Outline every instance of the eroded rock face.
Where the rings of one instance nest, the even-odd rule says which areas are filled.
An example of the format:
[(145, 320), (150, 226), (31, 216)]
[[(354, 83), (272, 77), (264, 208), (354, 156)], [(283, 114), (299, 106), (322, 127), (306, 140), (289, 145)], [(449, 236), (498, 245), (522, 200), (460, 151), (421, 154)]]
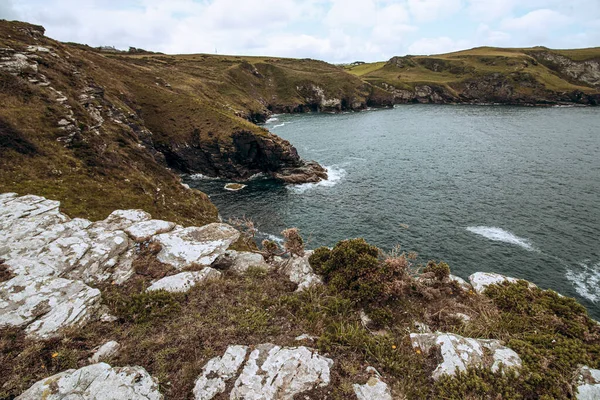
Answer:
[(170, 292), (186, 292), (196, 285), (211, 279), (217, 279), (221, 276), (221, 272), (209, 267), (205, 267), (202, 271), (185, 272), (163, 278), (153, 283), (147, 290), (148, 291), (164, 290)]
[(233, 400), (239, 399), (252, 400), (292, 400), (294, 396), (310, 390), (328, 385), (330, 381), (330, 369), (333, 365), (333, 360), (319, 355), (316, 351), (303, 347), (292, 348), (282, 347), (271, 344), (258, 345), (250, 354), (248, 360), (244, 363), (249, 348), (242, 346), (230, 346), (222, 357), (211, 359), (203, 369), (203, 373), (198, 379), (194, 390), (195, 400), (208, 400), (225, 391), (227, 381), (234, 378), (243, 364), (243, 369), (237, 378), (230, 393), (229, 398)]
[(239, 238), (240, 232), (227, 224), (214, 223), (201, 227), (192, 227), (177, 229), (171, 232), (155, 236), (153, 240), (159, 243), (163, 247), (158, 256), (158, 260), (163, 263), (171, 265), (177, 269), (182, 269), (192, 264), (211, 265), (219, 255), (223, 254), (231, 244)]
[[(490, 368), (494, 372), (499, 371), (501, 365), (505, 368), (520, 368), (522, 364), (521, 360), (518, 354), (512, 350), (501, 345), (499, 341), (495, 340), (487, 340), (467, 338), (454, 334), (437, 332), (437, 333), (410, 334), (411, 341), (414, 348), (426, 353), (435, 348), (440, 350), (442, 361), (433, 372), (432, 377), (436, 380), (445, 375), (453, 375), (459, 372), (465, 371), (469, 366)], [(484, 357), (484, 349), (487, 349), (491, 354), (491, 361)]]
[(164, 397), (160, 394), (156, 380), (152, 378), (143, 367), (131, 367), (113, 368), (109, 365), (104, 363), (98, 363), (76, 370), (71, 369), (37, 382), (33, 386), (18, 397), (19, 400), (37, 400), (41, 399), (50, 400), (76, 399), (85, 400), (115, 400), (119, 399), (138, 400), (159, 400)]
[(298, 285), (298, 291), (304, 290), (313, 286), (322, 284), (321, 278), (316, 274), (314, 272), (309, 262), (309, 257), (312, 255), (313, 251), (306, 251), (303, 257), (294, 256), (289, 259), (282, 261), (279, 271), (288, 276), (290, 280)]
[(577, 400), (595, 400), (600, 399), (600, 370), (596, 369), (592, 369), (586, 366), (585, 366), (580, 369), (579, 374), (577, 381)]
[[(116, 210), (103, 221), (93, 222), (83, 219), (72, 219), (59, 211), (60, 203), (37, 196), (29, 195), (20, 197), (13, 193), (0, 194), (0, 257), (8, 268), (11, 279), (0, 283), (0, 327), (7, 326), (22, 327), (30, 337), (47, 338), (57, 335), (61, 328), (84, 325), (87, 321), (101, 317), (100, 305), (101, 297), (99, 291), (87, 285), (99, 282), (124, 283), (134, 274), (133, 261), (136, 257), (137, 242), (151, 240), (156, 237), (163, 246), (161, 256), (182, 269), (192, 262), (209, 264), (227, 249), (229, 245), (239, 237), (239, 232), (228, 225), (214, 224), (198, 228), (194, 227), (183, 229), (168, 221), (152, 220), (150, 214), (140, 210)], [(200, 272), (165, 278), (162, 282), (156, 282), (154, 287), (174, 291), (185, 291), (194, 284), (220, 274), (217, 270), (207, 269)]]

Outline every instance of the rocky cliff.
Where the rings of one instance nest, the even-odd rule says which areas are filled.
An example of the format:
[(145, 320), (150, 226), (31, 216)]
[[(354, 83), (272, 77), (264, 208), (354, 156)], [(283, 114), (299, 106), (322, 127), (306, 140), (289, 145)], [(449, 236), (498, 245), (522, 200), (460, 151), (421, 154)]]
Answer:
[(348, 71), (360, 77), (374, 86), (379, 87), (392, 94), (396, 103), (458, 103), (477, 104), (488, 103), (518, 105), (541, 105), (564, 104), (597, 105), (600, 100), (600, 49), (562, 50), (554, 50), (543, 48), (519, 49), (506, 49), (485, 47), (453, 53), (433, 56), (415, 56), (395, 57), (384, 63), (347, 67)]

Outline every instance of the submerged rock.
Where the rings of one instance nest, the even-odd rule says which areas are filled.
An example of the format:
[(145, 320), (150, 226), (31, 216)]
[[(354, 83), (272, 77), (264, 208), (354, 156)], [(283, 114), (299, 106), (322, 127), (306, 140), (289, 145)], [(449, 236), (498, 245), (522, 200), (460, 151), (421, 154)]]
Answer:
[(192, 264), (211, 265), (219, 255), (223, 254), (231, 244), (239, 238), (240, 232), (228, 225), (220, 223), (215, 223), (200, 227), (193, 227), (177, 229), (171, 232), (155, 236), (153, 240), (160, 244), (163, 247), (157, 257), (160, 262), (171, 265), (178, 269), (182, 269)]
[(577, 400), (595, 400), (600, 399), (600, 370), (596, 369), (592, 369), (586, 366), (585, 366), (580, 369), (576, 384), (578, 392), (576, 396)]
[(228, 397), (232, 399), (261, 400), (291, 400), (297, 395), (310, 390), (328, 385), (330, 381), (330, 369), (333, 365), (333, 360), (319, 355), (316, 351), (303, 347), (291, 348), (278, 346), (271, 344), (263, 344), (256, 347), (250, 354), (246, 362), (245, 358), (249, 349), (245, 346), (230, 346), (222, 357), (213, 358), (206, 365), (201, 376), (197, 379), (194, 391), (195, 400), (208, 400), (225, 391), (227, 386), (227, 382), (235, 378), (240, 368), (244, 365), (242, 372), (238, 376)]
[(229, 183), (224, 186), (225, 191), (226, 190), (231, 191), (238, 191), (243, 189), (248, 186), (247, 185), (236, 183)]
[[(504, 368), (520, 368), (522, 364), (521, 360), (518, 354), (509, 348), (502, 346), (499, 341), (468, 338), (453, 334), (439, 333), (409, 334), (414, 349), (427, 353), (434, 348), (439, 349), (442, 359), (442, 361), (433, 372), (432, 377), (436, 380), (445, 375), (453, 375), (459, 372), (465, 371), (469, 366), (491, 368), (492, 372), (498, 372), (502, 364)], [(485, 358), (484, 349), (487, 349), (491, 354), (491, 359)]]
[(202, 271), (185, 272), (163, 278), (153, 283), (147, 290), (148, 291), (164, 290), (170, 292), (188, 292), (193, 286), (211, 279), (217, 279), (221, 276), (221, 272), (209, 267), (205, 267)]
[(160, 394), (156, 380), (152, 378), (143, 367), (131, 367), (113, 368), (109, 365), (104, 363), (98, 363), (77, 370), (71, 369), (39, 381), (17, 398), (19, 400), (37, 400), (41, 399), (50, 400), (75, 399), (82, 400), (159, 400), (164, 397)]
[(274, 174), (274, 178), (290, 184), (316, 183), (326, 179), (327, 181), (328, 177), (327, 170), (316, 162), (307, 162), (303, 165), (296, 167), (290, 167), (281, 169), (280, 171)]

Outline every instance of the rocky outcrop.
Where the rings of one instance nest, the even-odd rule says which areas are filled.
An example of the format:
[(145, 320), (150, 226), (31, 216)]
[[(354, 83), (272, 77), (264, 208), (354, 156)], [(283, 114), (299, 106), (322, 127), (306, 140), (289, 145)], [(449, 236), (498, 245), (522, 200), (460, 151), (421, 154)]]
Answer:
[(230, 346), (222, 357), (213, 358), (205, 365), (202, 375), (197, 379), (194, 391), (195, 400), (208, 400), (225, 391), (227, 386), (227, 382), (236, 377), (240, 368), (244, 365), (242, 370), (237, 377), (229, 395), (229, 399), (264, 400), (292, 400), (295, 396), (316, 388), (327, 386), (330, 381), (330, 369), (333, 365), (333, 360), (320, 355), (315, 351), (305, 347), (290, 348), (277, 346), (272, 344), (262, 344), (255, 348), (246, 359), (249, 348), (245, 346)]
[(579, 374), (576, 381), (577, 395), (577, 400), (595, 400), (600, 398), (600, 370), (596, 369), (592, 369), (586, 366), (584, 366), (579, 370)]
[(600, 59), (593, 59), (581, 61), (576, 61), (563, 55), (547, 51), (532, 51), (528, 53), (541, 63), (553, 70), (575, 82), (591, 86), (600, 87)]
[(200, 227), (179, 228), (171, 232), (162, 234), (155, 236), (152, 240), (161, 245), (161, 250), (157, 257), (160, 262), (171, 265), (180, 270), (193, 264), (205, 265), (208, 266), (214, 262), (217, 257), (227, 250), (227, 248), (239, 238), (240, 232), (228, 225), (219, 223), (214, 223)]
[[(505, 369), (512, 368), (520, 368), (522, 364), (521, 360), (518, 354), (512, 350), (501, 345), (499, 341), (467, 338), (455, 334), (439, 333), (425, 333), (421, 334), (411, 333), (410, 337), (413, 347), (426, 354), (435, 349), (440, 353), (442, 361), (433, 372), (432, 377), (437, 380), (445, 375), (453, 375), (460, 371), (465, 371), (469, 367), (479, 367), (490, 368), (492, 372), (498, 372), (501, 367)], [(492, 356), (487, 358), (485, 352), (489, 352)]]
[[(481, 272), (477, 272), (469, 276), (469, 280), (473, 288), (477, 293), (482, 294), (484, 293), (488, 286), (497, 284), (510, 283), (514, 283), (518, 282), (518, 279), (494, 273)], [(528, 283), (530, 288), (534, 288), (537, 286), (532, 283)]]
[[(11, 275), (9, 279), (0, 283), (0, 327), (9, 326), (22, 327), (29, 337), (46, 339), (57, 335), (62, 328), (80, 326), (101, 316), (100, 304), (101, 292), (87, 285), (100, 282), (125, 283), (134, 273), (133, 264), (140, 241), (154, 241), (162, 245), (158, 259), (181, 269), (194, 263), (209, 265), (239, 237), (240, 233), (231, 226), (223, 224), (211, 224), (201, 227), (181, 228), (170, 222), (151, 219), (150, 214), (140, 210), (116, 210), (104, 220), (96, 222), (80, 219), (72, 219), (59, 211), (60, 203), (37, 196), (28, 195), (19, 197), (13, 193), (0, 194), (0, 257)], [(195, 284), (220, 275), (216, 270), (206, 268), (199, 272), (190, 272), (168, 277), (153, 284), (149, 290), (185, 291)]]
[(288, 276), (290, 280), (298, 285), (297, 291), (304, 290), (313, 286), (322, 284), (322, 280), (313, 270), (309, 263), (309, 259), (313, 252), (314, 251), (306, 251), (304, 256), (293, 256), (288, 259), (282, 260), (280, 261), (279, 272)]
[(226, 270), (241, 274), (245, 273), (251, 268), (259, 268), (265, 270), (270, 270), (274, 268), (274, 266), (267, 263), (261, 254), (249, 252), (240, 252), (232, 250), (229, 250), (216, 259), (211, 266), (219, 270)]
[(187, 292), (193, 287), (203, 282), (214, 279), (218, 279), (221, 275), (221, 272), (209, 267), (205, 267), (202, 271), (185, 272), (163, 278), (153, 283), (146, 291), (152, 291), (163, 290), (174, 293), (181, 292)]
[(367, 371), (372, 375), (364, 385), (354, 384), (353, 387), (355, 393), (358, 400), (391, 400), (393, 399), (389, 388), (386, 383), (382, 381), (379, 373), (373, 367), (368, 367)]
[(164, 396), (159, 392), (157, 381), (151, 377), (143, 367), (130, 367), (112, 368), (109, 364), (99, 363), (76, 370), (72, 369), (63, 372), (37, 382), (29, 389), (16, 398), (20, 400), (37, 400), (41, 399), (50, 400), (75, 399), (88, 400), (112, 399), (145, 400), (161, 400)]

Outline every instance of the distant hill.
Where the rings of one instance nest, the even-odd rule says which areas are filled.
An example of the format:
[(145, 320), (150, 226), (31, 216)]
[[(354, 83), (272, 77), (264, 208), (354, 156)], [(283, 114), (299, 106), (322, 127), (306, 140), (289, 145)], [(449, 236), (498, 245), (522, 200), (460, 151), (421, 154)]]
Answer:
[(345, 66), (347, 71), (373, 85), (394, 94), (394, 103), (416, 102), (427, 103), (492, 103), (537, 105), (541, 104), (574, 103), (596, 105), (600, 100), (600, 48), (569, 50), (554, 50), (542, 47), (519, 49), (484, 47), (440, 55), (395, 57), (386, 62), (382, 62)]

